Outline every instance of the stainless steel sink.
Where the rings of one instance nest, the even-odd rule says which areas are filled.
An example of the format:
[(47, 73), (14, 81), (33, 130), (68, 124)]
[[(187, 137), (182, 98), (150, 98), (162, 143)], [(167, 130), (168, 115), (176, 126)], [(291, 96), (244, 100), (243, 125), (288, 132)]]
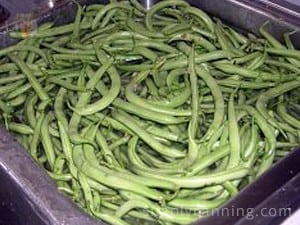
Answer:
[[(4, 128), (0, 126), (0, 208), (2, 204), (13, 216), (15, 221), (19, 222), (23, 225), (96, 225), (104, 224), (93, 219), (83, 212), (65, 196), (57, 191), (55, 184), (37, 164), (33, 161), (29, 155), (13, 138)], [(261, 1), (231, 0), (189, 0), (190, 3), (206, 11), (212, 15), (221, 18), (226, 22), (246, 31), (257, 33), (259, 26), (267, 20), (271, 20), (268, 29), (278, 38), (284, 32), (300, 28), (300, 20), (295, 19), (295, 16), (281, 11), (268, 11)], [(255, 182), (246, 188), (235, 198), (226, 205), (227, 208), (232, 206), (246, 208), (256, 208), (268, 203), (281, 195), (280, 188), (287, 185), (298, 177), (297, 175), (300, 171), (300, 150), (293, 152), (272, 168)], [(47, 21), (55, 20), (57, 24), (62, 24), (67, 23), (74, 18), (76, 6), (70, 1), (65, 0), (55, 1), (57, 4), (49, 4), (49, 0), (22, 1), (24, 8), (20, 7), (20, 0), (12, 0), (8, 1), (0, 0), (0, 4), (6, 1), (6, 7), (12, 16), (22, 12), (28, 13), (37, 8), (41, 9), (40, 14), (34, 18), (37, 24)], [(213, 216), (202, 220), (197, 223), (199, 225), (232, 225), (239, 221), (239, 225), (244, 225), (241, 217), (219, 217)], [(10, 23), (0, 29), (0, 47), (9, 45), (16, 42), (8, 37), (7, 32), (16, 28), (15, 18), (9, 17)], [(300, 47), (300, 34), (298, 31), (293, 37), (294, 42), (299, 49)], [(148, 8), (157, 1), (143, 0), (141, 2)], [(81, 3), (104, 2), (108, 1), (99, 1), (80, 0)], [(266, 225), (270, 224), (275, 225), (274, 221), (269, 220), (260, 224)], [(296, 195), (293, 188), (288, 196), (291, 198)], [(276, 201), (277, 207), (280, 203), (285, 204), (284, 202)], [(297, 203), (299, 205), (300, 199), (294, 198)], [(31, 3), (23, 4), (27, 1)], [(1, 214), (5, 211), (0, 211)]]

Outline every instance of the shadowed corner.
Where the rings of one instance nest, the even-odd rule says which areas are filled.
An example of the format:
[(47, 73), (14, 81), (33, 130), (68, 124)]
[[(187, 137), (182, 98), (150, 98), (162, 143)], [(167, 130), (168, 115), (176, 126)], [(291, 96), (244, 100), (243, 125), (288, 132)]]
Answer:
[(9, 207), (6, 203), (0, 201), (0, 216), (1, 214), (0, 221), (0, 225), (19, 225), (19, 223), (13, 218), (15, 218), (15, 214), (14, 210)]
[(8, 10), (4, 7), (1, 5), (0, 6), (0, 25), (4, 23), (10, 16), (10, 14)]

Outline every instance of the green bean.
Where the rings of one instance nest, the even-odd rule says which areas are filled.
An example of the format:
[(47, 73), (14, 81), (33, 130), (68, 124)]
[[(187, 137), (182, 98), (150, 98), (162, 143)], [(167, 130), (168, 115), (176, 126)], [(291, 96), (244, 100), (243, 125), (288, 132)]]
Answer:
[[(129, 103), (124, 101), (119, 98), (117, 98), (111, 103), (114, 105), (118, 108), (130, 113), (135, 114), (143, 118), (155, 121), (156, 122), (164, 124), (177, 124), (182, 123), (186, 121), (186, 118), (182, 117), (183, 118), (178, 118), (168, 115), (164, 113), (160, 113), (156, 112), (157, 113), (150, 113), (155, 111), (144, 108), (134, 104)], [(103, 89), (106, 88), (103, 86), (100, 91), (101, 94), (106, 95), (107, 95), (107, 90)]]
[(268, 125), (268, 124), (264, 117), (256, 111), (253, 107), (249, 106), (243, 106), (244, 111), (245, 110), (251, 115), (255, 118), (256, 122), (264, 134), (266, 138), (267, 143), (269, 143), (266, 146), (264, 156), (264, 162), (260, 167), (260, 168), (258, 172), (259, 175), (265, 171), (271, 164), (273, 161), (276, 144), (276, 140), (274, 132), (272, 127)]
[(180, 10), (176, 9), (169, 8), (165, 8), (160, 11), (167, 16), (173, 17), (179, 22), (183, 22), (186, 20), (183, 17), (183, 15)]
[(183, 1), (177, 0), (165, 0), (167, 1), (157, 3), (157, 4), (150, 9), (146, 14), (145, 23), (148, 30), (153, 31), (154, 31), (153, 24), (153, 23), (152, 19), (155, 14), (162, 9), (167, 7), (170, 6), (174, 6), (174, 5), (178, 7), (188, 7), (189, 9), (189, 4)]
[[(133, 211), (128, 212), (128, 215), (134, 217), (138, 219), (145, 220), (152, 222), (155, 222), (155, 219), (149, 215), (145, 213), (135, 210), (131, 210)], [(117, 211), (119, 207), (120, 206), (104, 201), (103, 202), (103, 206), (107, 207), (115, 211)]]
[(277, 61), (278, 60), (266, 60), (265, 63), (270, 65), (279, 66), (286, 69), (292, 71), (290, 72), (300, 73), (300, 69), (299, 69), (291, 64)]
[[(14, 91), (7, 94), (6, 99), (9, 100), (13, 99), (20, 95), (24, 94), (24, 93), (32, 88), (31, 84), (29, 83), (27, 83), (23, 85), (15, 88)], [(41, 81), (45, 80), (45, 78), (41, 78), (37, 81)], [(9, 86), (8, 84), (7, 86)]]
[(219, 197), (222, 198), (225, 196), (226, 196), (225, 199), (228, 195), (232, 197), (233, 196), (234, 196), (238, 194), (238, 191), (237, 187), (236, 187), (239, 181), (240, 180), (235, 180), (237, 181), (228, 181), (224, 182), (223, 186), (226, 191), (227, 192), (225, 192)]
[(198, 33), (203, 36), (209, 39), (215, 40), (216, 38), (215, 34), (212, 33), (204, 29), (199, 28), (198, 26), (193, 26), (193, 24), (191, 28), (194, 32)]
[(193, 42), (198, 45), (201, 46), (211, 52), (215, 51), (216, 49), (216, 47), (211, 43), (203, 37), (199, 35), (192, 34), (184, 32), (179, 34), (178, 34), (168, 41), (170, 42), (178, 40), (181, 40)]
[(26, 79), (24, 78), (26, 77), (22, 74), (17, 74), (19, 75), (14, 75), (3, 77), (0, 78), (0, 84), (8, 84), (6, 83), (17, 81)]
[[(60, 61), (66, 60), (71, 61), (75, 60), (88, 61), (96, 62), (96, 57), (93, 55), (86, 55), (70, 54), (52, 54), (53, 59), (58, 63)], [(66, 64), (66, 65), (70, 65), (68, 64)], [(65, 63), (64, 65), (65, 67)]]
[(93, 115), (87, 116), (87, 118), (94, 122), (101, 122), (100, 124), (108, 127), (112, 127), (114, 129), (127, 133), (131, 134), (129, 129), (128, 129), (122, 124), (116, 120), (112, 118), (107, 115), (105, 115), (101, 113), (96, 113)]
[(258, 129), (256, 125), (254, 124), (252, 124), (251, 129), (251, 139), (249, 140), (249, 144), (245, 145), (246, 146), (242, 156), (243, 160), (245, 161), (249, 160), (249, 156), (250, 158), (251, 154), (254, 154), (258, 143), (259, 138), (258, 135)]
[(56, 174), (48, 171), (47, 174), (53, 179), (57, 181), (69, 181), (73, 178), (72, 177), (70, 174)]
[(146, 129), (148, 132), (154, 135), (156, 135), (171, 141), (180, 142), (182, 142), (185, 138), (185, 134), (177, 134), (166, 131), (168, 130), (163, 130), (153, 125), (149, 125), (151, 126), (147, 126)]
[[(198, 153), (198, 147), (194, 139), (196, 135), (197, 126), (198, 108), (198, 93), (197, 86), (192, 86), (192, 87), (194, 99), (193, 100), (193, 105), (192, 120), (189, 125), (188, 131), (189, 139), (189, 144), (188, 151), (186, 157), (175, 165), (170, 164), (168, 167), (174, 168), (174, 171), (176, 167), (186, 168), (193, 164), (196, 159), (197, 159)], [(191, 83), (198, 84), (194, 81), (197, 77), (195, 70), (194, 55), (194, 51), (192, 50), (191, 52), (189, 69), (191, 78)]]
[(25, 82), (22, 80), (20, 80), (13, 83), (9, 84), (8, 84), (4, 86), (1, 86), (0, 89), (0, 95), (6, 94), (11, 92), (22, 85)]
[(56, 84), (69, 90), (82, 92), (86, 91), (84, 87), (80, 87), (79, 85), (79, 87), (70, 83), (70, 82), (62, 80), (63, 79), (59, 79), (55, 77), (51, 78), (50, 77), (47, 81), (47, 82)]
[(196, 71), (198, 76), (202, 78), (210, 88), (213, 96), (214, 97), (215, 107), (214, 119), (208, 130), (202, 139), (205, 140), (209, 139), (216, 130), (218, 130), (222, 123), (224, 115), (224, 110), (225, 106), (224, 105), (224, 101), (221, 90), (220, 89), (211, 75), (207, 72), (200, 66), (196, 66)]
[(184, 153), (178, 150), (174, 149), (170, 149), (167, 147), (162, 145), (158, 142), (156, 141), (145, 131), (134, 121), (133, 121), (127, 113), (121, 112), (120, 111), (114, 113), (114, 117), (119, 121), (129, 128), (133, 132), (154, 149), (161, 154), (171, 157), (179, 158), (184, 156)]
[(41, 141), (45, 150), (45, 153), (50, 165), (50, 168), (53, 169), (55, 159), (55, 155), (53, 145), (50, 134), (49, 133), (49, 127), (50, 117), (53, 115), (51, 114), (47, 114), (44, 119), (41, 126)]
[(94, 215), (99, 218), (103, 221), (111, 224), (120, 225), (129, 225), (128, 223), (123, 220), (122, 220), (117, 217), (113, 215), (101, 213), (95, 213), (94, 211)]
[(29, 149), (32, 156), (36, 161), (38, 159), (37, 154), (37, 149), (40, 142), (41, 128), (42, 125), (45, 117), (45, 114), (43, 113), (41, 113), (38, 118), (36, 124), (30, 144)]
[[(286, 50), (286, 49), (267, 48), (266, 49), (266, 50), (268, 53), (275, 54), (275, 55), (289, 57), (294, 58), (300, 60), (300, 55), (299, 51), (291, 49)], [(293, 66), (299, 67), (299, 65), (297, 64)]]
[[(218, 59), (227, 58), (232, 56), (232, 53), (225, 51), (219, 50), (218, 50), (211, 52), (202, 54), (198, 56), (196, 56), (195, 61), (196, 64), (200, 64), (206, 62), (213, 61)], [(186, 67), (188, 64), (188, 62), (186, 58), (182, 58), (184, 59), (178, 60), (177, 59), (168, 61), (159, 69), (164, 70), (168, 70), (173, 69)]]
[(267, 81), (283, 81), (292, 80), (297, 76), (283, 76), (279, 74), (273, 74), (265, 72), (249, 70), (242, 67), (236, 66), (234, 65), (217, 63), (213, 65), (215, 65), (217, 69), (219, 69), (224, 72), (231, 74), (238, 74), (246, 78), (259, 79)]
[(107, 186), (112, 187), (118, 187), (119, 189), (131, 191), (145, 196), (155, 200), (161, 201), (165, 199), (165, 195), (162, 193), (155, 190), (150, 189), (145, 186), (144, 186), (132, 181), (129, 181), (120, 177), (111, 176), (105, 172), (98, 169), (97, 168), (90, 165), (86, 162), (84, 161), (81, 146), (78, 145), (78, 146), (73, 149), (73, 157), (78, 170), (82, 171), (85, 175)]
[[(167, 98), (165, 99), (154, 100), (150, 99), (148, 101), (151, 105), (164, 106), (169, 108), (178, 107), (182, 105), (187, 102), (187, 101), (190, 96), (191, 92), (190, 90), (188, 81), (186, 81), (186, 86), (182, 92), (178, 93), (178, 95), (174, 96), (167, 96)], [(185, 115), (190, 115), (190, 113), (186, 112), (187, 114)]]
[(188, 166), (193, 165), (198, 156), (198, 147), (196, 143), (196, 138), (198, 127), (199, 104), (199, 91), (197, 81), (197, 76), (195, 66), (195, 57), (194, 47), (193, 47), (190, 54), (189, 59), (189, 65), (188, 69), (189, 73), (189, 77), (191, 86), (192, 100), (191, 99), (192, 110), (191, 108), (192, 113), (190, 121), (188, 127), (188, 150), (185, 162), (179, 162), (184, 164), (188, 164)]
[(59, 37), (56, 39), (51, 44), (54, 46), (60, 46), (66, 44), (70, 41), (71, 38), (68, 36), (61, 36), (63, 37)]
[[(267, 39), (274, 48), (280, 51), (292, 51), (290, 50), (286, 50), (286, 48), (278, 41), (269, 33), (264, 29), (264, 28), (267, 23), (266, 23), (262, 25), (259, 30), (260, 34)], [(291, 62), (293, 65), (298, 66), (299, 62), (298, 60), (293, 59), (293, 55), (291, 58), (287, 58), (287, 60)], [(298, 55), (300, 56), (299, 53)], [(300, 60), (300, 57), (299, 58)]]
[(129, 46), (136, 47), (143, 47), (155, 49), (161, 51), (172, 54), (178, 54), (178, 50), (175, 48), (162, 42), (154, 40), (135, 40), (127, 39), (125, 40), (119, 40), (114, 42), (114, 44), (119, 45), (123, 45), (125, 44)]
[(229, 155), (230, 151), (230, 146), (228, 145), (223, 145), (225, 146), (220, 146), (218, 147), (210, 154), (201, 158), (190, 168), (188, 173), (186, 174), (189, 176), (194, 176), (204, 169), (208, 167), (219, 160)]
[(253, 60), (247, 67), (248, 69), (255, 70), (262, 66), (263, 65), (265, 61), (267, 56), (266, 52), (263, 53), (265, 54), (263, 54), (259, 57)]
[(12, 122), (11, 121), (8, 125), (8, 129), (11, 131), (21, 134), (28, 135), (33, 134), (33, 132), (32, 128), (24, 124)]
[(73, 32), (71, 42), (75, 41), (79, 41), (78, 40), (80, 36), (80, 25), (82, 14), (82, 10), (83, 12), (81, 5), (76, 2), (75, 2), (77, 7), (76, 18), (75, 16), (74, 25)]
[[(84, 155), (87, 162), (93, 166), (97, 167), (99, 163), (99, 162), (95, 153), (95, 148), (93, 145), (84, 143), (82, 146)], [(89, 141), (92, 144), (95, 139), (99, 124), (95, 125), (91, 124), (89, 124), (83, 131), (82, 133), (83, 137)], [(106, 165), (110, 166), (111, 162), (111, 161), (106, 162), (109, 163)], [(108, 158), (111, 159), (113, 158)]]
[(184, 198), (184, 199), (177, 198), (173, 200), (168, 202), (168, 206), (169, 205), (173, 207), (182, 208), (192, 210), (207, 210), (216, 208), (221, 206), (227, 199), (228, 198), (222, 198), (214, 200), (201, 200), (193, 198), (187, 198), (189, 199)]
[(231, 151), (228, 167), (229, 168), (235, 167), (239, 165), (240, 157), (241, 153), (241, 149), (240, 136), (239, 132), (238, 123), (236, 119), (236, 114), (234, 106), (234, 98), (235, 92), (233, 92), (230, 96), (229, 102), (228, 105), (228, 128), (230, 132), (229, 133), (229, 140)]
[(16, 107), (21, 105), (26, 101), (27, 95), (19, 95), (19, 96), (11, 100), (10, 100), (8, 104), (13, 107)]
[(191, 49), (191, 48), (187, 43), (182, 41), (178, 41), (176, 47), (177, 45), (177, 47), (180, 51), (184, 53), (184, 55), (189, 56)]
[(33, 75), (29, 67), (21, 60), (16, 56), (10, 56), (13, 61), (18, 65), (21, 70), (26, 76), (32, 87), (35, 91), (41, 100), (44, 101), (48, 100), (49, 98), (48, 94), (45, 91), (41, 85), (38, 81)]
[[(81, 94), (77, 103), (76, 108), (83, 107), (86, 105), (90, 98), (93, 90), (95, 89), (97, 83), (101, 78), (109, 67), (110, 67), (112, 62), (111, 61), (107, 61), (103, 66), (99, 68), (93, 77), (92, 76), (86, 86), (88, 91)], [(71, 118), (69, 125), (69, 134), (71, 139), (73, 143), (84, 143), (89, 142), (84, 138), (80, 137), (77, 130), (78, 130), (78, 126), (80, 122), (81, 117), (82, 116), (76, 112), (78, 111), (75, 111), (75, 112)]]
[(237, 32), (237, 31), (230, 27), (228, 27), (230, 32), (240, 44), (246, 44), (248, 41), (246, 37), (242, 34)]
[(4, 101), (0, 99), (0, 108), (3, 112), (4, 113), (10, 114), (13, 110), (13, 108), (6, 102), (4, 102)]
[(95, 16), (97, 12), (98, 11), (102, 9), (105, 5), (99, 4), (92, 4), (87, 6), (86, 7), (86, 12), (97, 11), (93, 13), (96, 13), (94, 14), (92, 15)]
[(191, 25), (187, 24), (184, 22), (180, 23), (182, 24), (174, 24), (172, 23), (164, 28), (163, 27), (162, 33), (169, 36), (174, 34), (184, 32), (189, 31), (189, 30), (191, 27)]
[(142, 71), (141, 73), (137, 75), (135, 79), (132, 80), (132, 81), (126, 88), (125, 94), (127, 99), (131, 102), (144, 108), (146, 108), (153, 111), (163, 113), (174, 116), (187, 116), (191, 115), (191, 112), (189, 111), (178, 110), (170, 109), (169, 107), (159, 106), (153, 105), (155, 104), (148, 103), (148, 101), (144, 100), (138, 96), (134, 93), (133, 92), (135, 82), (139, 83), (146, 78), (150, 71), (145, 70), (147, 71)]
[(257, 82), (245, 81), (237, 79), (227, 78), (228, 79), (219, 80), (216, 82), (222, 86), (230, 87), (235, 88), (253, 89), (257, 89), (270, 88), (276, 86), (276, 83), (270, 82)]
[(233, 46), (234, 48), (238, 49), (242, 46), (241, 45), (234, 35), (233, 35), (231, 31), (230, 33), (230, 29), (222, 24), (223, 26), (223, 32), (224, 32), (226, 37), (230, 40), (230, 42)]
[(10, 53), (18, 51), (23, 51), (28, 52), (26, 51), (31, 51), (37, 54), (47, 63), (48, 61), (46, 56), (44, 52), (40, 49), (33, 46), (19, 45), (14, 45), (0, 50), (0, 57), (4, 55), (10, 54)]
[[(84, 35), (81, 39), (81, 43), (85, 43), (92, 40), (96, 40), (100, 37), (98, 36), (101, 35), (107, 32), (113, 31), (117, 26), (116, 24), (110, 24), (100, 29), (98, 29), (92, 32), (90, 32)], [(71, 43), (70, 46), (71, 47), (73, 48), (86, 49), (83, 45), (78, 45), (78, 43)], [(56, 46), (55, 43), (52, 43), (52, 46)]]
[[(107, 71), (110, 76), (111, 80), (111, 88), (105, 96), (101, 99), (92, 104), (79, 107), (75, 108), (76, 113), (80, 114), (81, 115), (89, 115), (94, 113), (100, 111), (110, 105), (117, 96), (120, 90), (121, 84), (120, 78), (118, 73), (114, 67), (112, 66), (107, 66)], [(104, 52), (98, 51), (97, 50), (98, 60), (104, 64), (107, 64), (111, 62), (106, 56)]]
[[(153, 167), (161, 169), (165, 172), (163, 173), (173, 173), (182, 174), (184, 173), (184, 169), (180, 167), (180, 165), (174, 163), (167, 162), (162, 159), (158, 158), (157, 157), (152, 155), (151, 152), (148, 152), (147, 149), (140, 149), (139, 152), (141, 159), (148, 164)], [(140, 175), (142, 175), (140, 170), (136, 170), (136, 168), (131, 168), (134, 172)]]
[(140, 1), (134, 0), (130, 0), (131, 3), (135, 8), (144, 13), (146, 13), (146, 9), (138, 2)]
[(112, 143), (108, 146), (111, 151), (113, 151), (117, 149), (119, 147), (128, 143), (130, 139), (130, 136), (127, 136), (127, 135), (117, 140), (113, 143)]
[(207, 149), (210, 153), (211, 151), (215, 147), (215, 143), (217, 143), (217, 142), (221, 136), (224, 130), (224, 125), (223, 125), (211, 136), (210, 140), (207, 143)]
[[(103, 169), (103, 167), (102, 166), (103, 171), (106, 171), (112, 175), (116, 176), (117, 177), (121, 177), (127, 179), (128, 181), (132, 181), (137, 183), (141, 185), (146, 185), (144, 186), (150, 187), (175, 191), (175, 195), (178, 188), (173, 182), (165, 181), (161, 179), (151, 178), (139, 176), (122, 171), (118, 172), (115, 172)], [(167, 200), (169, 200), (176, 196), (173, 194), (169, 194), (171, 195), (166, 195)]]
[(189, 7), (185, 8), (184, 12), (188, 14), (191, 14), (195, 16), (201, 20), (203, 21), (206, 26), (206, 27), (210, 32), (214, 33), (214, 26), (213, 22), (209, 16), (204, 12), (198, 8), (194, 7)]
[(137, 47), (133, 49), (133, 52), (141, 55), (146, 58), (147, 58), (153, 62), (155, 62), (157, 60), (158, 56), (155, 52), (147, 48), (143, 47)]
[(38, 96), (36, 95), (30, 95), (25, 103), (25, 112), (24, 110), (25, 117), (29, 124), (32, 128), (35, 127), (36, 122), (35, 113), (34, 105), (36, 104), (38, 100)]
[[(139, 170), (146, 171), (156, 173), (169, 174), (173, 174), (182, 173), (182, 169), (177, 170), (173, 168), (165, 168), (161, 169), (157, 168), (152, 168), (146, 165), (143, 161), (138, 155), (136, 151), (137, 141), (138, 143), (138, 138), (139, 137), (135, 136), (129, 141), (128, 146), (128, 156), (129, 160), (131, 163), (130, 168), (132, 168), (132, 170), (141, 171)], [(137, 174), (139, 174), (138, 171)]]
[[(31, 38), (41, 38), (50, 37), (58, 35), (60, 35), (72, 32), (74, 27), (75, 26), (71, 23), (72, 24), (62, 25), (64, 26), (55, 27), (43, 30), (31, 32), (27, 36)], [(21, 32), (10, 32), (9, 35), (13, 38), (24, 38)], [(88, 23), (81, 23), (80, 26), (81, 29), (86, 29), (90, 27), (90, 24)]]
[(98, 132), (97, 130), (96, 135), (96, 141), (99, 146), (103, 152), (106, 162), (113, 165), (117, 165), (116, 162), (116, 160), (111, 151), (111, 150), (108, 145), (104, 137), (99, 130)]
[(71, 174), (75, 177), (77, 176), (77, 172), (72, 156), (72, 146), (69, 138), (67, 134), (67, 130), (68, 124), (66, 119), (63, 113), (63, 99), (66, 93), (66, 89), (60, 89), (58, 96), (56, 99), (55, 104), (55, 113), (56, 117), (58, 120), (58, 126), (60, 134), (62, 144), (62, 148), (64, 152), (67, 162), (68, 162)]
[(120, 9), (131, 10), (131, 6), (127, 3), (125, 2), (122, 2), (118, 3), (112, 3), (105, 6), (101, 9), (100, 10), (96, 15), (92, 23), (92, 27), (91, 25), (92, 30), (95, 30), (97, 28), (98, 24), (104, 16), (107, 13), (111, 10), (116, 9)]
[(14, 64), (16, 63), (2, 63), (4, 64), (0, 65), (0, 73), (3, 73), (17, 70), (19, 68)]
[(234, 48), (231, 44), (226, 38), (224, 29), (220, 21), (217, 21), (216, 28), (215, 26), (215, 31), (219, 45), (220, 45), (222, 50), (229, 51), (236, 55), (241, 56), (243, 55), (243, 52), (238, 49)]
[(187, 224), (192, 222), (195, 221), (197, 216), (180, 213), (181, 214), (174, 214), (176, 213), (171, 211), (173, 210), (163, 209), (157, 205), (146, 199), (142, 197), (138, 196), (133, 193), (126, 192), (122, 192), (122, 195), (126, 195), (129, 201), (125, 205), (120, 207), (118, 211), (118, 215), (122, 216), (125, 213), (132, 208), (137, 207), (147, 209), (149, 209), (155, 213), (160, 218), (166, 221), (179, 223), (180, 224)]
[[(44, 46), (55, 51), (56, 52), (64, 54), (72, 54), (89, 55), (94, 55), (95, 53), (96, 52), (92, 49), (80, 50), (76, 50), (72, 49), (64, 48), (57, 46), (52, 45), (54, 44), (50, 44), (44, 43), (43, 46)], [(75, 45), (74, 43), (73, 45)]]
[(225, 171), (218, 172), (205, 175), (194, 176), (188, 177), (179, 177), (181, 178), (163, 175), (147, 173), (148, 172), (143, 172), (144, 176), (149, 177), (161, 179), (175, 183), (178, 187), (185, 188), (198, 188), (214, 184), (220, 184), (228, 180), (233, 180), (245, 177), (249, 174), (249, 168), (237, 167), (235, 168), (229, 169)]
[(293, 31), (285, 33), (283, 35), (285, 43), (288, 49), (295, 49), (295, 48), (292, 42), (291, 41), (290, 36), (296, 33), (296, 31)]
[(288, 114), (284, 103), (283, 102), (283, 97), (282, 99), (281, 97), (280, 102), (277, 106), (277, 110), (279, 114), (280, 117), (286, 122), (297, 129), (298, 128), (300, 127), (300, 120), (297, 119)]
[(250, 61), (255, 59), (261, 55), (261, 53), (257, 51), (252, 53), (251, 53), (244, 56), (233, 59), (233, 62), (237, 64), (241, 64), (246, 63)]
[(297, 80), (295, 81), (286, 82), (275, 87), (269, 90), (263, 94), (259, 95), (258, 100), (257, 98), (256, 106), (258, 110), (263, 116), (266, 120), (274, 126), (278, 128), (278, 126), (283, 129), (293, 132), (293, 130), (289, 129), (289, 127), (284, 124), (276, 122), (274, 120), (268, 113), (266, 107), (267, 104), (269, 100), (278, 96), (284, 93), (292, 90), (296, 88), (300, 87), (300, 81)]
[(128, 27), (132, 30), (137, 33), (145, 36), (151, 38), (164, 38), (164, 35), (161, 33), (151, 31), (147, 30), (144, 26), (139, 23), (135, 22), (133, 19), (129, 19), (127, 22)]

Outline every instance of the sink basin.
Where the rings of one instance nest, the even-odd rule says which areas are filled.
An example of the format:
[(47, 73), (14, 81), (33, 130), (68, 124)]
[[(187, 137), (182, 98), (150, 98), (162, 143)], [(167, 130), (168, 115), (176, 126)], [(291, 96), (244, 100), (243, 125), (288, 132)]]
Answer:
[(4, 7), (1, 5), (0, 6), (0, 24), (6, 23), (5, 22), (10, 16), (10, 14), (8, 10)]

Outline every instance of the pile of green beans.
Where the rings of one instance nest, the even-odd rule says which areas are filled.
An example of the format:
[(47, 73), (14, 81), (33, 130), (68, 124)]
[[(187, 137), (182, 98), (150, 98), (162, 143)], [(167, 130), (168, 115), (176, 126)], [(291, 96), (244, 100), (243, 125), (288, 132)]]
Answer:
[(0, 50), (0, 105), (2, 122), (32, 156), (56, 182), (59, 190), (63, 192), (88, 213), (110, 224), (121, 225), (135, 223), (136, 219), (151, 224), (188, 224), (198, 219), (201, 212), (218, 208), (264, 172), (274, 163), (300, 144), (300, 51), (296, 50), (290, 40), (290, 33), (284, 35), (285, 44), (281, 43), (269, 34), (263, 25), (260, 30), (260, 37), (242, 34), (218, 20), (210, 18), (206, 13), (182, 0), (167, 0), (159, 2), (149, 10), (145, 10), (136, 0), (124, 1), (113, 1), (106, 5), (96, 4), (78, 8), (74, 22), (66, 25), (56, 26), (52, 23), (46, 23), (30, 33), (10, 32), (11, 37), (21, 39), (18, 44)]

